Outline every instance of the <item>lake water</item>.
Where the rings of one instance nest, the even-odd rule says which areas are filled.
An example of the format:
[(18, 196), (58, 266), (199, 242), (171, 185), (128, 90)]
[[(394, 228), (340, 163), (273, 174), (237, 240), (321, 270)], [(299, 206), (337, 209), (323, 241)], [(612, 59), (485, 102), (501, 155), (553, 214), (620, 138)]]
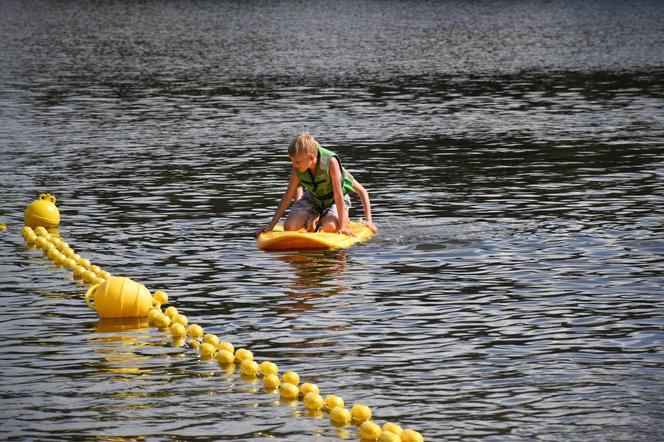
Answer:
[[(664, 3), (657, 1), (502, 1), (124, 2), (7, 0), (0, 3), (0, 217), (10, 228), (0, 235), (0, 373), (0, 414), (3, 440), (116, 440), (331, 441), (357, 438), (357, 426), (335, 427), (326, 416), (308, 416), (301, 403), (290, 404), (213, 362), (200, 361), (195, 351), (172, 346), (169, 335), (137, 321), (109, 325), (83, 304), (84, 285), (25, 245), (20, 235), (25, 207), (42, 191), (57, 195), (62, 218), (59, 233), (79, 253), (114, 274), (128, 276), (154, 290), (163, 289), (192, 322), (254, 352), (256, 360), (271, 360), (347, 402), (369, 404), (378, 424), (390, 420), (422, 432), (427, 440), (664, 441), (664, 222)], [(379, 233), (372, 241), (344, 251), (265, 253), (256, 249), (253, 234), (269, 221), (286, 184), (290, 167), (286, 149), (294, 134), (311, 131), (324, 146), (340, 154), (346, 166), (370, 192)], [(354, 198), (353, 219), (362, 215), (359, 199)]]

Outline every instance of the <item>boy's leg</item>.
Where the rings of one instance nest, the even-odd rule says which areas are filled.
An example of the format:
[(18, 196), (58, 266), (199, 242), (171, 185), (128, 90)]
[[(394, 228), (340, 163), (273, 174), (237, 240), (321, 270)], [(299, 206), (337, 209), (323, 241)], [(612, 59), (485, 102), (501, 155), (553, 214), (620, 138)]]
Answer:
[[(322, 219), (320, 222), (319, 230), (326, 232), (336, 232), (338, 229), (339, 221), (339, 217), (337, 208), (336, 204), (332, 204), (329, 208), (324, 211)], [(348, 213), (350, 206), (350, 198), (347, 194), (344, 198), (346, 212)]]
[(301, 215), (301, 213), (291, 212), (287, 217), (284, 223), (284, 231), (295, 231), (301, 229), (305, 224), (307, 218)]
[(317, 210), (317, 213), (314, 214), (309, 216), (309, 217), (306, 221), (305, 229), (309, 232), (313, 232), (317, 230), (319, 218), (320, 218), (320, 212), (319, 214)]
[(320, 223), (319, 231), (330, 232), (336, 232), (339, 221), (338, 222), (338, 217), (335, 213), (334, 215), (328, 213), (323, 219)]
[(301, 186), (298, 186), (296, 190), (296, 193), (293, 199), (293, 202), (297, 202), (298, 201), (302, 198), (303, 194), (303, 190)]
[(289, 231), (299, 230), (304, 227), (310, 217), (317, 212), (314, 201), (308, 192), (304, 192), (304, 195), (296, 201), (291, 210), (284, 223), (284, 230)]

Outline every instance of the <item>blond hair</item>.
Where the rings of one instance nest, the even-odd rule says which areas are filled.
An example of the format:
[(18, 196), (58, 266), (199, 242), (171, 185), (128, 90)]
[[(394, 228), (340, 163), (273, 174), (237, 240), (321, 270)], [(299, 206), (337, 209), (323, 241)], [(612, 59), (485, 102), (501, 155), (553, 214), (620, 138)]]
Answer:
[(289, 146), (288, 151), (289, 156), (298, 156), (302, 154), (317, 153), (318, 151), (319, 144), (312, 135), (306, 132), (302, 132), (297, 135), (292, 141)]

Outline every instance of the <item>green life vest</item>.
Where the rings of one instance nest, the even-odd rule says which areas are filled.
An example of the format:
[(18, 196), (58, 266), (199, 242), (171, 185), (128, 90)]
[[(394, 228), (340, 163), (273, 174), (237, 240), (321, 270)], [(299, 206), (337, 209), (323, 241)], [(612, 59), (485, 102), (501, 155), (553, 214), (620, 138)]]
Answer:
[(315, 174), (309, 169), (302, 172), (296, 169), (297, 176), (300, 182), (307, 191), (311, 194), (319, 208), (322, 209), (329, 207), (334, 203), (334, 199), (332, 183), (330, 177), (330, 159), (336, 158), (341, 169), (341, 176), (342, 192), (345, 195), (353, 191), (353, 176), (343, 168), (339, 156), (333, 152), (322, 147), (319, 147)]

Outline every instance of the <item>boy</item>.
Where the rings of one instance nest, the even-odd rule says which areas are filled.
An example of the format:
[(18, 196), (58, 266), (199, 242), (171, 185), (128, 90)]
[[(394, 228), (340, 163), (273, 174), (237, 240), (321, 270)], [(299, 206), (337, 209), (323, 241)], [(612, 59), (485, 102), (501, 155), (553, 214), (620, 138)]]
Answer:
[[(284, 224), (284, 231), (298, 230), (304, 226), (308, 231), (321, 230), (328, 232), (336, 232), (351, 236), (355, 235), (346, 229), (349, 221), (348, 212), (350, 205), (349, 191), (359, 194), (364, 209), (366, 224), (375, 234), (377, 228), (372, 221), (371, 208), (368, 192), (342, 167), (340, 159), (335, 153), (321, 147), (311, 134), (299, 133), (289, 145), (288, 153), (293, 165), (289, 185), (281, 200), (269, 225), (260, 229), (258, 234), (272, 230), (283, 215), (294, 197), (296, 201)], [(300, 184), (305, 189), (300, 198)]]

